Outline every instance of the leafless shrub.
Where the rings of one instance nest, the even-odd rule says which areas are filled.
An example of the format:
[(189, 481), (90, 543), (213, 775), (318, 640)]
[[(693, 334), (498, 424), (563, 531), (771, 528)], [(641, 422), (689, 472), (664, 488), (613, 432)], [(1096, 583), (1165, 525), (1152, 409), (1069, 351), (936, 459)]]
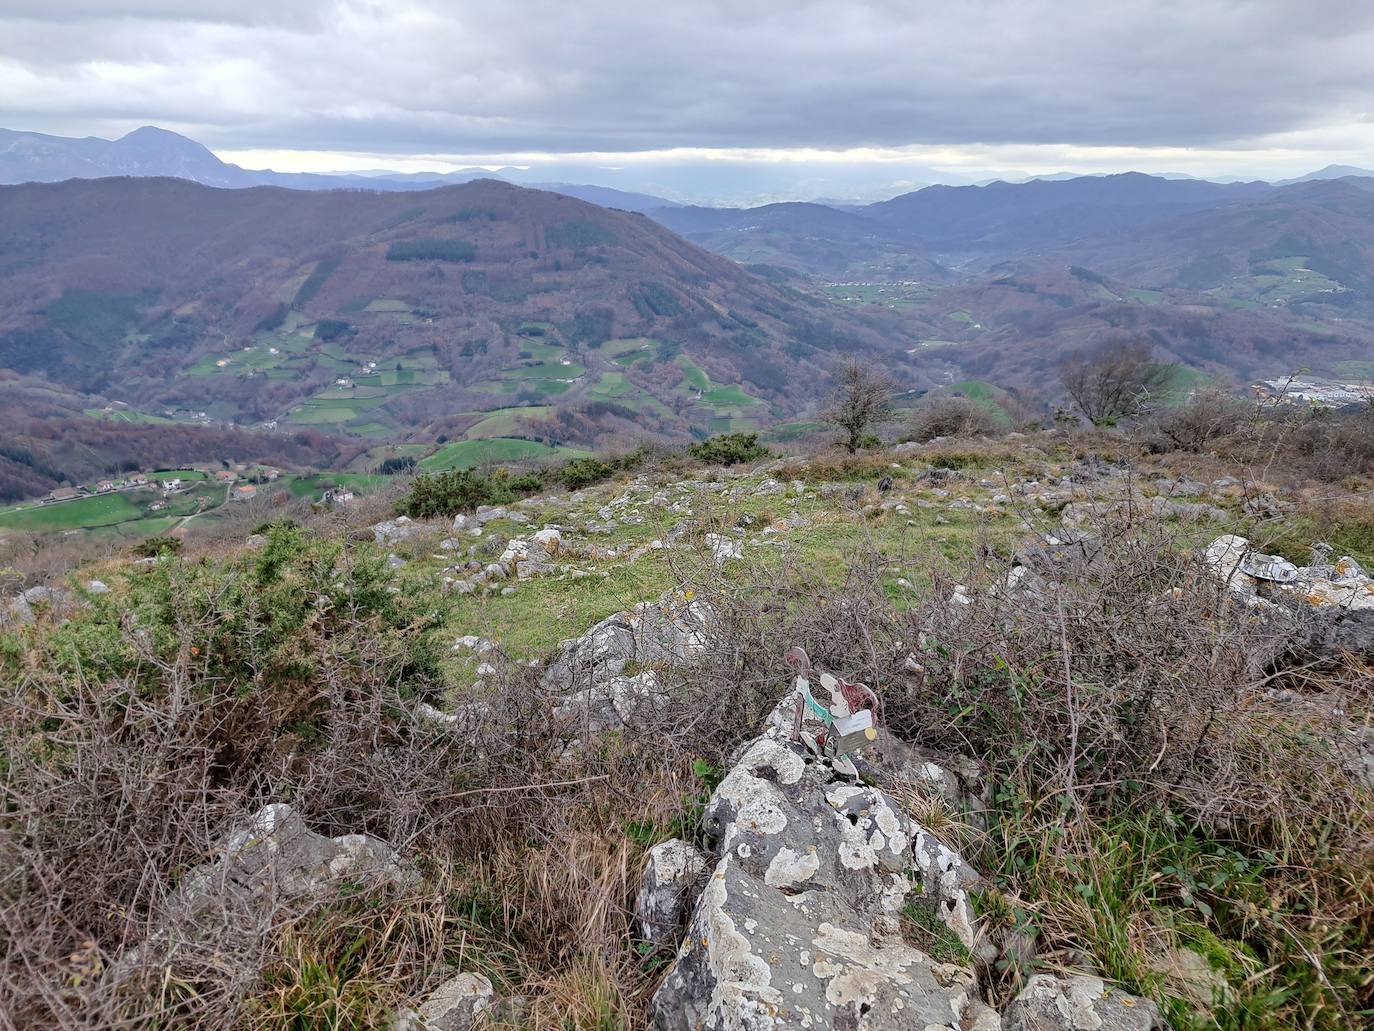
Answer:
[(938, 437), (966, 437), (995, 436), (1003, 431), (1003, 427), (992, 413), (983, 405), (965, 397), (940, 397), (921, 405), (916, 409), (908, 429), (910, 439), (925, 443)]
[(1146, 434), (1158, 438), (1160, 449), (1194, 452), (1204, 450), (1214, 443), (1237, 433), (1241, 425), (1252, 413), (1253, 407), (1234, 394), (1221, 390), (1203, 390), (1181, 405), (1159, 411), (1145, 428)]
[(1065, 359), (1060, 365), (1060, 383), (1083, 415), (1095, 425), (1106, 424), (1148, 410), (1156, 404), (1172, 377), (1175, 367), (1154, 360), (1151, 348), (1146, 344), (1119, 344), (1100, 349), (1095, 352), (1076, 352)]

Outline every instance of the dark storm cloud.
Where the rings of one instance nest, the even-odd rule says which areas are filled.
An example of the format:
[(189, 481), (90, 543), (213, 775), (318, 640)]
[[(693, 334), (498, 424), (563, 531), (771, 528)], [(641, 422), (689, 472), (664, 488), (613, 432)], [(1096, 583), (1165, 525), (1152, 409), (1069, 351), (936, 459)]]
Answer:
[(0, 6), (0, 125), (60, 132), (115, 132), (146, 121), (184, 129), (213, 146), (390, 152), (633, 151), (673, 147), (836, 148), (968, 143), (1231, 147), (1270, 134), (1368, 121), (1374, 108), (1374, 4), (1145, 0), (1129, 3), (1070, 0), (966, 0), (956, 3), (837, 0), (827, 3), (735, 2), (486, 0), (349, 0), (212, 3), (205, 0), (9, 0)]

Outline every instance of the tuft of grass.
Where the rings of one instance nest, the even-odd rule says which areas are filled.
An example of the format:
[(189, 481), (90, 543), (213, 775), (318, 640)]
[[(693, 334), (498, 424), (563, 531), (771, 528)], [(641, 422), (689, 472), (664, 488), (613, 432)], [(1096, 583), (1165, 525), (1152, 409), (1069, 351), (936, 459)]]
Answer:
[(922, 899), (909, 902), (902, 911), (901, 924), (904, 938), (913, 945), (925, 952), (938, 962), (972, 966), (974, 958), (971, 952), (960, 940), (953, 930), (943, 923), (933, 907)]

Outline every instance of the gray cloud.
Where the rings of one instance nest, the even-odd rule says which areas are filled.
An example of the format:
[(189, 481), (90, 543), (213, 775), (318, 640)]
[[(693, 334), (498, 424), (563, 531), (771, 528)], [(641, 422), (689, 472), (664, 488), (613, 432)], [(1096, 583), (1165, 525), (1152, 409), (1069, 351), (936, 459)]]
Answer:
[(839, 2), (564, 0), (394, 0), (240, 0), (235, 5), (197, 0), (8, 0), (0, 10), (0, 125), (57, 132), (113, 133), (151, 122), (185, 130), (213, 147), (315, 149), (377, 153), (649, 150), (670, 147), (887, 147), (914, 144), (1045, 144), (1198, 147), (1239, 146), (1268, 135), (1369, 120), (1374, 109), (1374, 5), (1353, 0), (1311, 0), (1307, 3), (1150, 0), (1110, 4), (1095, 0), (965, 0), (959, 3), (865, 0)]

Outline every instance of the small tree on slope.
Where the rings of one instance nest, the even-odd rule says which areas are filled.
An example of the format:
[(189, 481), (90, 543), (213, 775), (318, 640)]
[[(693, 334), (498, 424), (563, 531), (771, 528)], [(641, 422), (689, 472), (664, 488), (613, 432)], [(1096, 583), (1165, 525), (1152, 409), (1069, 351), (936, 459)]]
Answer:
[(1068, 356), (1059, 367), (1061, 384), (1080, 411), (1095, 425), (1109, 425), (1118, 419), (1148, 411), (1154, 408), (1174, 375), (1175, 365), (1155, 361), (1149, 345), (1141, 343), (1112, 345), (1092, 353), (1076, 352)]
[(840, 363), (833, 372), (835, 388), (827, 408), (823, 413), (823, 419), (839, 428), (845, 435), (842, 443), (850, 454), (856, 453), (862, 445), (868, 428), (882, 420), (891, 412), (892, 381), (884, 374), (854, 358), (849, 358)]

